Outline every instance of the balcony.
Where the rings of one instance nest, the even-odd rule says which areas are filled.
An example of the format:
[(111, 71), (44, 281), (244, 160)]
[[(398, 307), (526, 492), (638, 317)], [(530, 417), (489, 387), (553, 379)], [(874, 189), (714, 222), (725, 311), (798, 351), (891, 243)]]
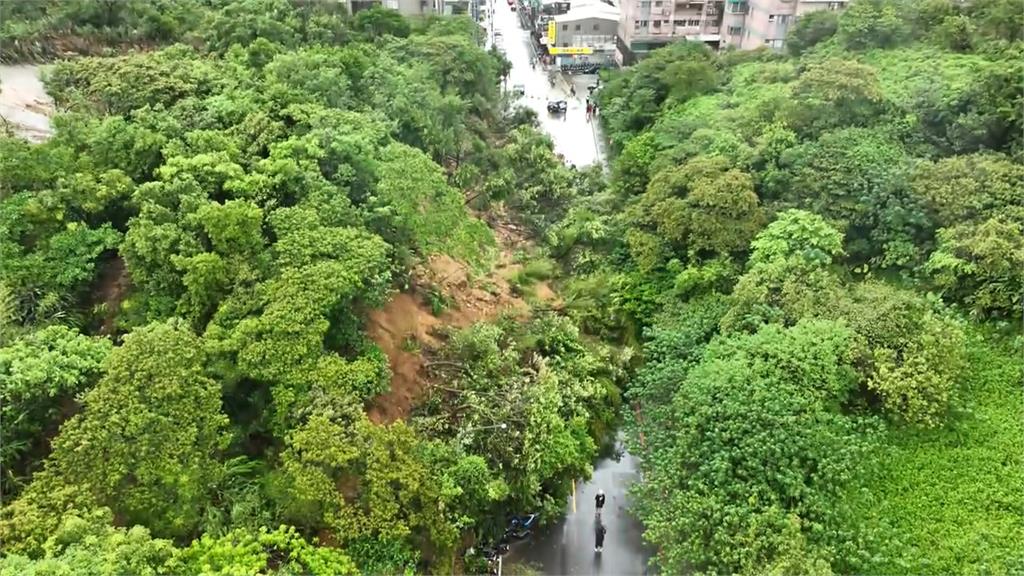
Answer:
[(749, 12), (749, 7), (748, 3), (744, 1), (742, 2), (728, 1), (725, 5), (725, 12), (729, 14), (737, 14), (744, 15)]
[(720, 27), (711, 25), (702, 26), (675, 26), (673, 32), (675, 36), (699, 37), (708, 36), (716, 36), (720, 34)]

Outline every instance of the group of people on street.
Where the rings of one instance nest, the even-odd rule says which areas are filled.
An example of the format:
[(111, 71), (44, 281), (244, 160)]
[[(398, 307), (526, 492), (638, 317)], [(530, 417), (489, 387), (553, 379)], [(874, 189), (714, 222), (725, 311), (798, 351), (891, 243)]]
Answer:
[(587, 121), (589, 122), (593, 117), (597, 115), (598, 111), (598, 107), (597, 103), (592, 101), (589, 95), (586, 100), (586, 107)]

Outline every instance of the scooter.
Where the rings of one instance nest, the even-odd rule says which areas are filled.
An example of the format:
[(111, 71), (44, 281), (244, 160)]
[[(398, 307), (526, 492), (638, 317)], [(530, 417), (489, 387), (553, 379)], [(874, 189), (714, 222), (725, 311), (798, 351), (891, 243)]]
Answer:
[(510, 521), (509, 525), (504, 534), (505, 538), (513, 537), (520, 540), (529, 537), (537, 523), (538, 515), (536, 514), (514, 516)]

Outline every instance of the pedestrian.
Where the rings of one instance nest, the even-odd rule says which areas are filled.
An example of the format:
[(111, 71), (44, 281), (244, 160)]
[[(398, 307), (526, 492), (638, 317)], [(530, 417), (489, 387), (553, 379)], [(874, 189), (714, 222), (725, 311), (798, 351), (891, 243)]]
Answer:
[(595, 552), (602, 552), (606, 532), (606, 528), (602, 523), (598, 522), (595, 529)]
[(596, 102), (593, 105), (592, 109), (592, 113), (595, 117), (598, 113), (598, 106)]
[(590, 121), (592, 112), (592, 106), (588, 101), (586, 105), (586, 118), (588, 122)]
[(595, 497), (595, 509), (599, 515), (605, 503), (606, 498), (603, 489), (599, 489)]

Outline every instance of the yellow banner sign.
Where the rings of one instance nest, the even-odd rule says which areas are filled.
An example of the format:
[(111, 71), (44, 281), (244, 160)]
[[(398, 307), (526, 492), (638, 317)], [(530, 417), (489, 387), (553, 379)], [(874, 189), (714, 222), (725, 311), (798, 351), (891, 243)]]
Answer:
[(548, 42), (548, 46), (554, 46), (556, 37), (556, 25), (553, 20), (548, 22), (548, 28), (547, 32)]
[(560, 48), (556, 47), (549, 47), (549, 53), (553, 55), (588, 55), (593, 54), (594, 50), (590, 47), (564, 47)]

